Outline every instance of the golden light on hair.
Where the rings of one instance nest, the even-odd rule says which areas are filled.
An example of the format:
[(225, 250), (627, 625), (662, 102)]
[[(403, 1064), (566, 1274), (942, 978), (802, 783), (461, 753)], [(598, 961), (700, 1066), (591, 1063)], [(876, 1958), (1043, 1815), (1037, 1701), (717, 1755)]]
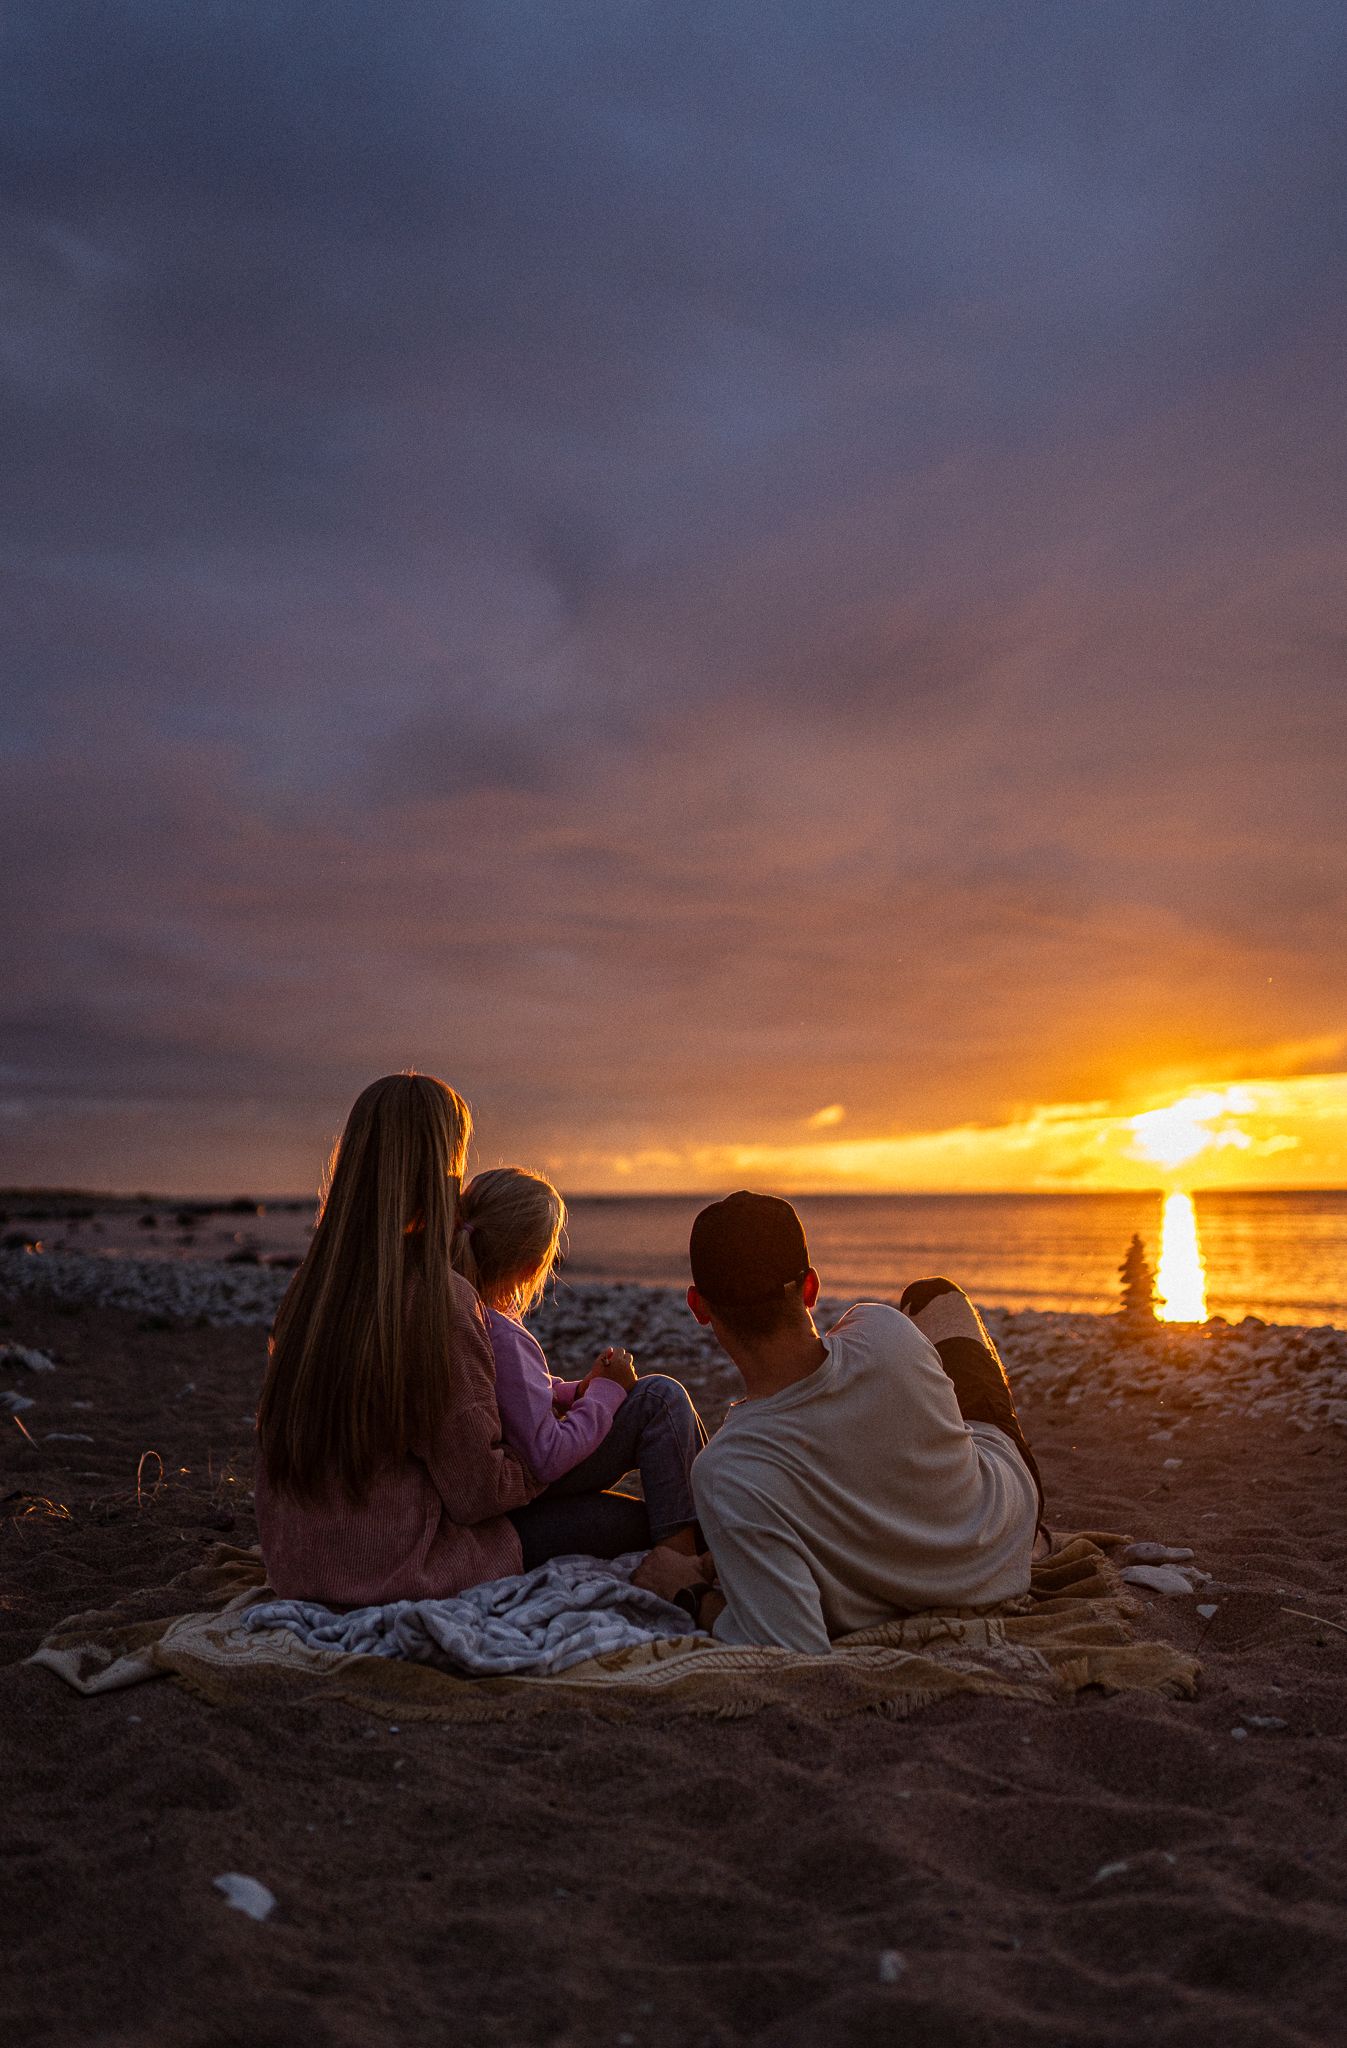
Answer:
[(1195, 1207), (1190, 1194), (1172, 1191), (1165, 1198), (1159, 1268), (1156, 1279), (1159, 1301), (1157, 1313), (1160, 1322), (1200, 1322), (1206, 1320), (1206, 1274), (1198, 1236)]
[(562, 1195), (544, 1176), (519, 1166), (488, 1169), (474, 1177), (463, 1190), (450, 1253), (454, 1266), (490, 1307), (521, 1319), (540, 1299), (562, 1252), (567, 1213)]
[(405, 1072), (370, 1083), (354, 1103), (333, 1157), (313, 1240), (278, 1309), (258, 1416), (260, 1446), (271, 1485), (300, 1497), (318, 1498), (335, 1481), (354, 1502), (362, 1498), (381, 1465), (434, 1436), (447, 1401), (445, 1368), (459, 1314), (451, 1288), (450, 1245), (457, 1215), (460, 1179), (473, 1125), (469, 1105), (447, 1084), (429, 1075)]

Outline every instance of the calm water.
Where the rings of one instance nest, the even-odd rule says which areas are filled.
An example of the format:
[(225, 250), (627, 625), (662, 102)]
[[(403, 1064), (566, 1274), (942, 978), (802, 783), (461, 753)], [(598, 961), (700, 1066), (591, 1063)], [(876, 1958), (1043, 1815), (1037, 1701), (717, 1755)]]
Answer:
[[(830, 1295), (895, 1297), (910, 1278), (946, 1272), (986, 1305), (1108, 1312), (1118, 1305), (1117, 1270), (1134, 1231), (1145, 1241), (1153, 1269), (1160, 1263), (1162, 1195), (1105, 1195), (805, 1197), (798, 1200), (814, 1259)], [(1347, 1191), (1328, 1193), (1195, 1195), (1196, 1223), (1206, 1275), (1207, 1311), (1235, 1320), (1248, 1313), (1276, 1322), (1347, 1325)], [(297, 1258), (307, 1246), (314, 1213), (311, 1199), (241, 1215), (223, 1207), (202, 1215), (176, 1214), (173, 1203), (103, 1200), (74, 1216), (50, 1216), (39, 1198), (7, 1209), (5, 1237), (39, 1236), (48, 1250), (180, 1259)], [(702, 1198), (578, 1198), (571, 1202), (570, 1256), (562, 1277), (685, 1285), (689, 1227)]]
[[(1140, 1233), (1154, 1267), (1160, 1256), (1161, 1195), (1103, 1195), (804, 1197), (796, 1202), (828, 1294), (895, 1296), (909, 1279), (946, 1272), (986, 1305), (1105, 1312), (1118, 1306), (1117, 1270), (1133, 1233)], [(1347, 1192), (1274, 1194), (1196, 1194), (1195, 1207), (1201, 1252), (1206, 1266), (1208, 1312), (1236, 1320), (1247, 1314), (1285, 1323), (1347, 1323)], [(591, 1198), (572, 1201), (567, 1277), (685, 1284), (688, 1230), (701, 1201), (695, 1198)]]

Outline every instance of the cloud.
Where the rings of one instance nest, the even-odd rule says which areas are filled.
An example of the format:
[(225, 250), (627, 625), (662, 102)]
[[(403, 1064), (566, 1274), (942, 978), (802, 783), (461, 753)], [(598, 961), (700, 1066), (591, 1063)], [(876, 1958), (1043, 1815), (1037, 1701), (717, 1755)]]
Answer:
[(1189, 1081), (1258, 1070), (1257, 1051), (1331, 1038), (1341, 1013), (1340, 376), (1345, 143), (1335, 91), (1347, 30), (1337, 8), (982, 7), (662, 9), (331, 5), (316, 37), (294, 8), (16, 5), (5, 23), (0, 383), (10, 424), (0, 496), (9, 686), (0, 714), (0, 841), (24, 891), (6, 920), (0, 1056), (33, 1113), (24, 1172), (78, 1177), (82, 1157), (116, 1158), (136, 1102), (144, 1177), (206, 1174), (204, 1143), (300, 1165), (372, 1069), (423, 1063), (470, 1087), (499, 1142), (527, 1156), (661, 1158), (699, 1142), (789, 1144), (814, 1104), (842, 1101), (856, 1143), (1013, 1120), (1024, 1105), (1123, 1094), (1163, 1070)]

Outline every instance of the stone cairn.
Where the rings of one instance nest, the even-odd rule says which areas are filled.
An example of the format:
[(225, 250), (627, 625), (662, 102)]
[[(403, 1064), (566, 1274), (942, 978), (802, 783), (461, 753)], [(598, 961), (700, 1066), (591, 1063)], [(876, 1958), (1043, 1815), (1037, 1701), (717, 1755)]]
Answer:
[(1138, 1234), (1134, 1234), (1118, 1272), (1122, 1287), (1122, 1319), (1129, 1328), (1142, 1330), (1155, 1325), (1157, 1294), (1154, 1275), (1147, 1259), (1144, 1243)]

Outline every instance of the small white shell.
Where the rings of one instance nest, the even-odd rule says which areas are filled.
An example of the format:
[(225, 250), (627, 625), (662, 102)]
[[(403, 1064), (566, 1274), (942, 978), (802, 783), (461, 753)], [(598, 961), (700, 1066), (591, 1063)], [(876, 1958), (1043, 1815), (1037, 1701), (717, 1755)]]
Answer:
[(1121, 1575), (1124, 1582), (1162, 1595), (1190, 1595), (1194, 1589), (1192, 1581), (1178, 1567), (1171, 1565), (1132, 1565), (1124, 1568)]
[(270, 1890), (254, 1878), (238, 1873), (226, 1873), (213, 1879), (214, 1887), (222, 1893), (227, 1903), (256, 1921), (265, 1921), (275, 1909), (278, 1902)]

